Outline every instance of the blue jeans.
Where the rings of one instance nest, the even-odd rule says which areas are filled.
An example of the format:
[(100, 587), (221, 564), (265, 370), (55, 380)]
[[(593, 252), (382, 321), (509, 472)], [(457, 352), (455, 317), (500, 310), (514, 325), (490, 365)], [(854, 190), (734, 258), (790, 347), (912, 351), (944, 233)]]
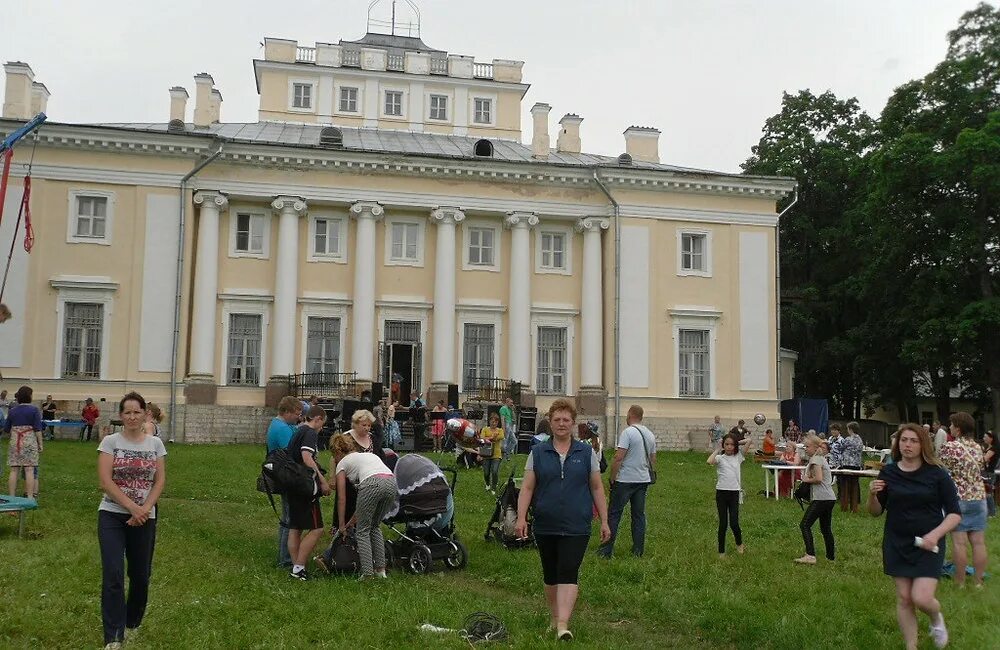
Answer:
[(605, 557), (611, 557), (617, 535), (618, 528), (626, 505), (631, 505), (631, 514), (632, 554), (636, 556), (642, 556), (644, 552), (644, 544), (646, 528), (645, 503), (649, 483), (629, 483), (615, 482), (612, 487), (609, 511), (609, 524), (611, 535), (610, 540), (599, 547), (598, 553)]
[(289, 530), (288, 526), (289, 516), (288, 503), (284, 496), (281, 496), (281, 517), (279, 521), (278, 532), (278, 563), (279, 567), (291, 567), (293, 563), (288, 548), (288, 538)]

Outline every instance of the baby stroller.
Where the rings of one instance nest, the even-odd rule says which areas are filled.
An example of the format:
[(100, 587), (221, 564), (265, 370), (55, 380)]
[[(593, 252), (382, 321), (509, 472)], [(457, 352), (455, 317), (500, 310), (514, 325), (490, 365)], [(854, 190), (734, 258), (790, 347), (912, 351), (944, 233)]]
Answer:
[(467, 547), (459, 540), (454, 527), (454, 491), (458, 472), (449, 468), (452, 478), (450, 486), (444, 473), (432, 460), (418, 454), (408, 454), (399, 458), (395, 468), (399, 497), (397, 509), (386, 517), (384, 521), (396, 537), (386, 537), (386, 557), (388, 566), (404, 566), (417, 575), (430, 570), (435, 560), (442, 560), (448, 569), (460, 569), (466, 566), (468, 558)]
[(519, 487), (520, 479), (515, 479), (512, 471), (500, 495), (497, 498), (494, 512), (488, 523), (484, 537), (487, 542), (493, 537), (506, 548), (511, 549), (527, 548), (534, 544), (532, 521), (529, 508), (527, 537), (522, 539), (515, 534), (515, 526), (517, 518), (517, 504), (520, 491)]

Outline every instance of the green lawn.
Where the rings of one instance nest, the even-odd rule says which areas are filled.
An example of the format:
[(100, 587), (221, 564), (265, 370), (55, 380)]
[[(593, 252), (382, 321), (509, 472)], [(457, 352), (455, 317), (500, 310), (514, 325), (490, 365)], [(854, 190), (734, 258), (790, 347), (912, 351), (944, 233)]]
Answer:
[[(396, 571), (387, 582), (361, 583), (345, 578), (323, 578), (300, 584), (275, 568), (275, 517), (263, 496), (253, 490), (261, 449), (248, 446), (173, 446), (169, 447), (167, 488), (162, 501), (149, 609), (133, 648), (451, 647), (469, 647), (461, 638), (417, 632), (423, 622), (458, 628), (467, 614), (481, 609), (498, 615), (509, 628), (509, 647), (530, 648), (556, 646), (547, 634), (539, 562), (534, 551), (508, 551), (482, 537), (494, 504), (477, 471), (460, 472), (456, 498), (458, 530), (471, 551), (467, 569), (415, 577)], [(880, 572), (881, 519), (835, 512), (838, 558), (836, 565), (794, 566), (790, 560), (802, 554), (798, 504), (763, 500), (761, 469), (746, 463), (743, 483), (753, 494), (743, 508), (742, 522), (749, 553), (719, 561), (715, 548), (714, 473), (700, 454), (661, 453), (661, 478), (649, 496), (647, 555), (642, 560), (630, 558), (627, 516), (614, 560), (607, 563), (589, 554), (583, 566), (581, 596), (572, 627), (579, 643), (586, 647), (713, 648), (856, 648), (903, 647), (895, 622), (892, 582)], [(0, 648), (91, 648), (101, 646), (100, 567), (95, 528), (98, 499), (94, 443), (50, 442), (43, 456), (41, 508), (29, 516), (27, 538), (17, 539), (15, 518), (0, 517)], [(939, 591), (955, 648), (1000, 648), (1000, 583), (992, 582), (983, 593), (959, 591), (945, 581)], [(1000, 556), (995, 520), (988, 534), (992, 557)], [(921, 618), (922, 647), (931, 647)]]

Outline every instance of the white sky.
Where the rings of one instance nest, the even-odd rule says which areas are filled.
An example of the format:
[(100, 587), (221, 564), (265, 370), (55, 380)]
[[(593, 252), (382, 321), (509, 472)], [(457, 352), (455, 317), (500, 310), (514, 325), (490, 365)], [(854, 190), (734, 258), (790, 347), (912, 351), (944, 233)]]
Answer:
[[(622, 131), (630, 124), (659, 127), (661, 161), (673, 164), (735, 172), (759, 138), (764, 119), (780, 110), (781, 92), (807, 88), (860, 98), (863, 107), (876, 116), (895, 87), (927, 73), (945, 55), (947, 31), (956, 27), (959, 16), (977, 4), (975, 0), (507, 0), (492, 3), (458, 0), (420, 0), (423, 41), (431, 47), (474, 56), (479, 62), (499, 58), (525, 60), (524, 80), (532, 85), (523, 103), (524, 140), (530, 140), (530, 106), (538, 100), (551, 104), (552, 146), (558, 119), (568, 111), (581, 114), (583, 150), (615, 156), (624, 150)], [(256, 0), (125, 0), (1, 0), (7, 22), (0, 44), (0, 60), (25, 60), (52, 93), (48, 112), (52, 120), (67, 122), (165, 122), (168, 118), (170, 85), (184, 85), (194, 99), (193, 74), (209, 71), (223, 95), (223, 122), (256, 122), (258, 103), (251, 60), (261, 56), (264, 35), (293, 39), (302, 45), (358, 39), (365, 31), (368, 0), (299, 0), (293, 3)]]

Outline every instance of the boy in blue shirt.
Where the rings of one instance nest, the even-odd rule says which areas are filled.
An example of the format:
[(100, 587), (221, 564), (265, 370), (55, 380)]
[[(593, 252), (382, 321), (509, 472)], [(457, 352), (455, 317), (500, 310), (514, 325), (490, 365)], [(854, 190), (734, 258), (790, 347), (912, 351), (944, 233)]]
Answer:
[[(278, 404), (278, 415), (272, 419), (267, 431), (267, 452), (269, 453), (277, 449), (287, 447), (295, 431), (295, 425), (301, 417), (302, 405), (299, 400), (291, 396), (285, 396)], [(281, 495), (282, 513), (278, 529), (278, 563), (280, 567), (286, 568), (292, 566), (292, 559), (288, 550), (288, 527), (289, 515), (287, 501)]]

